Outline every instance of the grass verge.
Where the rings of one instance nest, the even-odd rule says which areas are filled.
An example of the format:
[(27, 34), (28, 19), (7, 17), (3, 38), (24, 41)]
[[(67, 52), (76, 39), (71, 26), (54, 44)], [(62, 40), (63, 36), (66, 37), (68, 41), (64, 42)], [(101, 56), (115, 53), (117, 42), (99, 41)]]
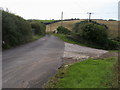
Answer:
[[(81, 38), (78, 39), (80, 40), (76, 39), (70, 35), (56, 34), (52, 34), (57, 37), (58, 37), (62, 40), (66, 42), (79, 45), (93, 48), (100, 49), (108, 50), (108, 49), (106, 49), (103, 47), (91, 42)], [(111, 52), (118, 52), (120, 50), (109, 50)]]
[(21, 44), (13, 47), (9, 47), (5, 49), (1, 49), (4, 51), (10, 49), (15, 48), (20, 46), (31, 42), (39, 39), (43, 37), (42, 35), (35, 35), (31, 37), (33, 38), (29, 41)]
[(40, 35), (34, 35), (32, 41), (39, 39), (44, 36)]
[(112, 57), (114, 58), (98, 59), (96, 60), (92, 59), (88, 59), (88, 60), (73, 64), (67, 67), (63, 67), (59, 70), (58, 71), (56, 75), (50, 79), (46, 85), (45, 84), (45, 88), (116, 88), (117, 86), (117, 81), (118, 80), (114, 79), (115, 75), (115, 71), (113, 67), (114, 67), (115, 63), (117, 62), (117, 58)]
[(80, 46), (85, 46), (93, 48), (101, 49), (102, 48), (98, 46), (93, 44), (94, 43), (86, 42), (88, 41), (84, 42), (86, 41), (82, 42), (78, 41), (66, 35), (60, 34), (52, 34), (57, 37), (58, 37), (62, 40), (69, 43), (73, 44), (82, 45)]
[(76, 44), (80, 45), (85, 46), (85, 45), (78, 42), (69, 38), (65, 35), (61, 34), (52, 34), (57, 37), (58, 37), (62, 40), (69, 43)]

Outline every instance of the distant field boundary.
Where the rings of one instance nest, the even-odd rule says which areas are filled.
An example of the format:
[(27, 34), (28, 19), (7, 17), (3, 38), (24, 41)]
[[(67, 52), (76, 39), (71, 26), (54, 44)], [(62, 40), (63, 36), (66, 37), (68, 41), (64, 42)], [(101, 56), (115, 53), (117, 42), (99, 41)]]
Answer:
[[(54, 23), (63, 21), (67, 21), (80, 20), (89, 20), (87, 19), (67, 19), (63, 20), (57, 20), (50, 22), (42, 22), (46, 25), (53, 24)], [(94, 20), (99, 20), (108, 21), (112, 21), (114, 20), (109, 20), (97, 19), (91, 19)]]
[(81, 19), (66, 19), (64, 20), (57, 20), (50, 22), (46, 22), (43, 24), (47, 25), (52, 24), (57, 22), (66, 21), (79, 20)]

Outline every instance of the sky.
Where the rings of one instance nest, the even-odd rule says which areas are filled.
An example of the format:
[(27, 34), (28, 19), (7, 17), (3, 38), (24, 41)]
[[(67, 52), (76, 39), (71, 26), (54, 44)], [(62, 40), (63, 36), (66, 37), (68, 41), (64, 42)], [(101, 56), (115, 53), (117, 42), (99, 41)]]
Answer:
[(7, 8), (8, 8), (9, 12), (11, 12), (22, 17), (26, 19), (39, 19), (43, 20), (48, 19), (46, 20), (55, 19), (61, 19), (61, 13), (63, 10), (63, 19), (79, 18), (80, 19), (87, 19), (89, 15), (88, 16), (87, 12), (91, 12), (93, 13), (91, 17), (93, 19), (114, 19), (118, 20), (118, 4), (119, 0), (1, 0), (0, 3), (0, 7)]

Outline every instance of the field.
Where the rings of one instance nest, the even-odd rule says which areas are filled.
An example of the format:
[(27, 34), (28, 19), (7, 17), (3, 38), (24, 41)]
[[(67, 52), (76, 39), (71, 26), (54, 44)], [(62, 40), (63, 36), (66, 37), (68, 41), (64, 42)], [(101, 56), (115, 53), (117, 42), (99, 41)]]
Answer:
[[(63, 21), (63, 26), (69, 29), (70, 30), (72, 30), (72, 28), (75, 22), (76, 23), (81, 21), (83, 20), (74, 20), (72, 21)], [(46, 30), (47, 32), (56, 30), (59, 25), (60, 27), (61, 23), (62, 22), (58, 22), (56, 23), (50, 24), (46, 26)]]
[[(99, 20), (93, 20), (96, 21), (99, 23), (102, 23), (108, 26), (109, 30), (108, 32), (110, 33), (108, 33), (109, 37), (114, 38), (118, 36), (118, 22), (117, 21), (113, 21)], [(78, 22), (82, 21), (84, 20), (74, 20), (70, 21), (63, 21), (63, 26), (69, 29), (70, 30), (72, 30), (73, 25)], [(62, 22), (58, 22), (56, 23), (50, 24), (46, 26), (46, 30), (47, 32), (56, 30), (59, 25), (60, 27), (61, 23)]]
[(117, 36), (118, 36), (118, 22), (116, 21), (107, 21), (99, 20), (95, 20), (99, 23), (102, 23), (108, 26), (109, 28), (109, 36), (113, 38)]
[(57, 20), (43, 20), (33, 19), (32, 21), (38, 22), (49, 23)]

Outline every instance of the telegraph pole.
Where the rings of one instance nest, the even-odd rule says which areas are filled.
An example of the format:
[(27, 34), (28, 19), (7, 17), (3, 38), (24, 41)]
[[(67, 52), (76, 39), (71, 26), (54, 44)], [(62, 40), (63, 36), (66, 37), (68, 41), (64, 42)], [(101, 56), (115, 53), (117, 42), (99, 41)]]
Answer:
[(87, 14), (89, 14), (89, 21), (88, 19), (89, 23), (91, 20), (91, 14), (95, 14), (93, 13), (88, 12)]
[(61, 14), (61, 26), (63, 26), (63, 11)]

